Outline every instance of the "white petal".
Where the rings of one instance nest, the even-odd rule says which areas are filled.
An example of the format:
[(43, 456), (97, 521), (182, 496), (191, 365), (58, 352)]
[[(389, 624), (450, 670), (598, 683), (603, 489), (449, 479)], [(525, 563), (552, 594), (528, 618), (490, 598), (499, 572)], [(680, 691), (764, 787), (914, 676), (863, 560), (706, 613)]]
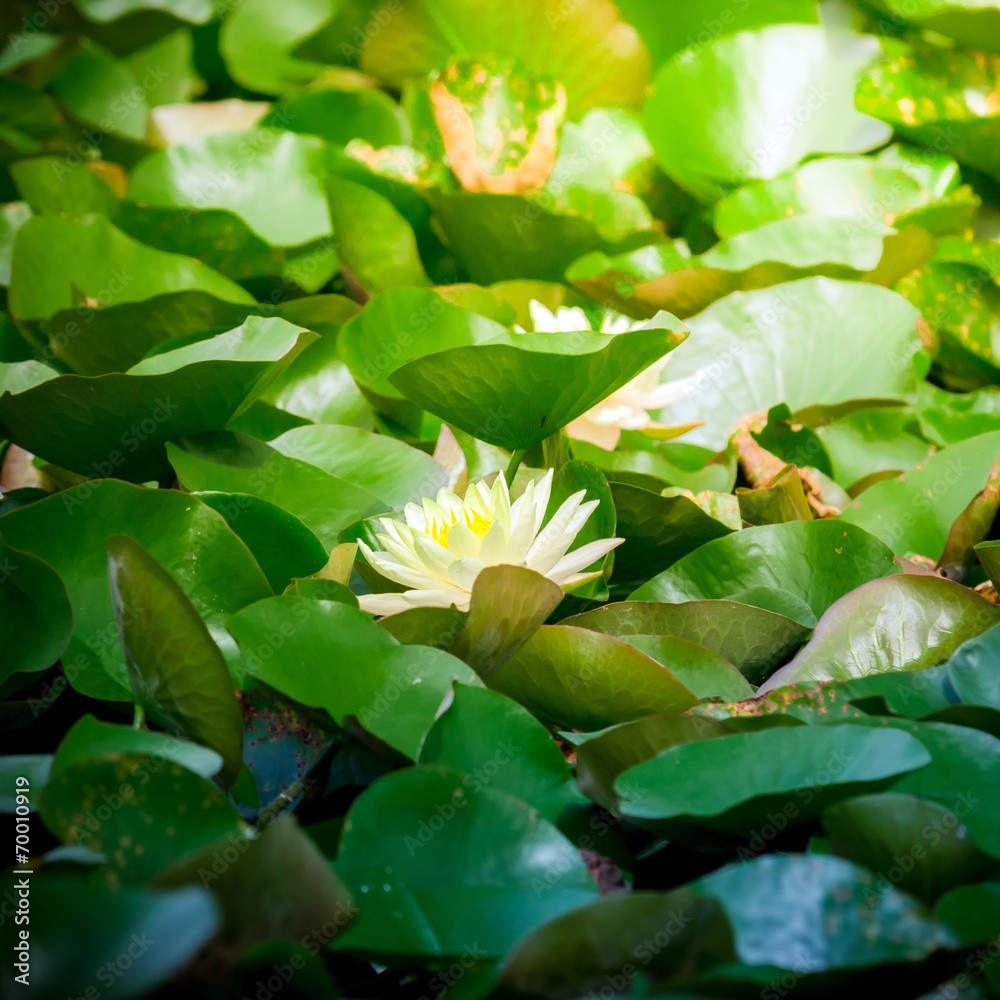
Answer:
[(508, 526), (504, 521), (497, 519), (493, 524), (482, 539), (478, 557), (485, 565), (496, 565), (508, 562), (507, 554), (509, 538)]
[(416, 555), (420, 560), (424, 568), (436, 577), (447, 579), (451, 564), (456, 558), (453, 553), (433, 539), (426, 535), (419, 535), (414, 540)]
[(568, 527), (586, 494), (586, 490), (580, 490), (564, 501), (538, 534), (526, 556), (529, 565), (533, 565), (536, 560), (543, 558), (545, 554), (560, 543)]
[(478, 558), (482, 544), (478, 535), (469, 528), (463, 515), (451, 528), (447, 538), (447, 548), (454, 556), (460, 558), (469, 557)]
[(541, 528), (550, 499), (554, 473), (554, 469), (550, 468), (542, 480), (534, 483), (534, 502), (536, 506), (536, 513), (534, 529), (534, 535), (538, 533)]
[(402, 593), (387, 593), (385, 594), (374, 594), (362, 595), (358, 597), (359, 605), (362, 610), (368, 613), (383, 616), (388, 616), (408, 610), (412, 607), (404, 598)]
[(576, 540), (577, 535), (600, 502), (595, 500), (580, 505), (553, 544), (533, 555), (529, 553), (528, 566), (545, 576), (561, 560)]
[(388, 554), (373, 551), (363, 542), (359, 540), (359, 546), (372, 567), (383, 576), (390, 580), (404, 586), (425, 589), (431, 588), (436, 589), (447, 583), (432, 576), (425, 572), (416, 570), (400, 563)]
[(529, 312), (531, 319), (533, 330), (536, 332), (558, 332), (558, 325), (556, 317), (550, 310), (541, 303), (533, 299), (529, 301)]
[(455, 561), (451, 566), (449, 572), (451, 582), (455, 587), (471, 592), (475, 581), (479, 574), (485, 567), (484, 563), (477, 559), (471, 558), (462, 558)]
[(414, 503), (407, 503), (404, 508), (404, 514), (407, 524), (412, 528), (419, 531), (426, 531), (427, 520), (422, 507)]
[[(429, 568), (427, 562), (419, 556), (414, 548), (412, 549), (387, 536), (377, 536), (385, 549), (385, 553), (373, 552), (375, 557), (383, 558), (387, 556), (401, 565), (417, 572), (428, 572)], [(428, 537), (420, 534), (420, 538)]]
[(564, 593), (569, 593), (583, 585), (593, 580), (598, 579), (602, 574), (601, 570), (590, 573), (573, 575), (560, 584)]
[(459, 611), (468, 611), (471, 600), (471, 594), (463, 591), (450, 590), (446, 591), (408, 591), (404, 596), (413, 607), (439, 607), (446, 608), (454, 605)]
[(471, 596), (463, 592), (438, 590), (410, 590), (403, 593), (395, 593), (363, 595), (358, 598), (361, 609), (367, 612), (383, 616), (395, 614), (418, 607), (434, 607), (447, 608), (454, 605), (460, 610), (468, 610)]
[(564, 556), (546, 575), (555, 582), (561, 585), (563, 579), (568, 578), (586, 568), (622, 543), (625, 539), (615, 538), (597, 540), (587, 543)]

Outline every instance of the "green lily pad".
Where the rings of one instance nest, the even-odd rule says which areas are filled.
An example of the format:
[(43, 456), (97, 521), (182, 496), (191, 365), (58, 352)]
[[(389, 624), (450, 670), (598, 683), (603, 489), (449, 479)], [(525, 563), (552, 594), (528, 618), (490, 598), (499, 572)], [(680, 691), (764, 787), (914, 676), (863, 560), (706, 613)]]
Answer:
[(212, 19), (215, 11), (211, 0), (180, 0), (168, 3), (164, 0), (74, 0), (74, 4), (87, 19), (100, 23), (112, 22), (126, 15), (143, 10), (168, 10), (173, 17), (196, 24), (202, 24)]
[(224, 334), (150, 357), (125, 372), (91, 377), (61, 375), (34, 360), (0, 367), (0, 425), (8, 438), (58, 466), (89, 476), (115, 476), (141, 482), (170, 475), (164, 444), (172, 438), (219, 429), (246, 410), (270, 380), (317, 336), (282, 320), (250, 316), (242, 325)]
[(894, 791), (930, 799), (950, 809), (965, 825), (973, 842), (993, 858), (1000, 858), (1000, 812), (995, 797), (991, 795), (989, 777), (1000, 763), (1000, 739), (966, 726), (892, 719), (872, 720), (871, 725), (890, 726), (912, 735), (921, 741), (932, 756), (931, 764), (904, 776), (894, 786)]
[(175, 491), (146, 489), (115, 480), (95, 480), (3, 515), (3, 535), (8, 544), (44, 560), (60, 575), (73, 610), (73, 635), (61, 661), (68, 680), (82, 694), (107, 700), (130, 701), (132, 697), (111, 601), (104, 544), (107, 536), (124, 532), (138, 541), (174, 577), (204, 620), (237, 678), (241, 676), (239, 652), (223, 624), (240, 607), (270, 595), (267, 581), (243, 543), (216, 512), (193, 497)]
[(905, 147), (893, 147), (876, 157), (820, 157), (771, 180), (743, 186), (714, 205), (712, 223), (721, 236), (730, 237), (788, 217), (815, 216), (853, 221), (860, 232), (882, 224), (899, 228), (912, 220), (935, 235), (964, 231), (972, 225), (978, 201), (968, 187), (961, 187), (957, 164), (945, 155), (924, 150), (921, 160)]
[[(34, 905), (30, 942), (35, 954), (49, 955), (49, 960), (30, 963), (30, 985), (44, 996), (71, 996), (78, 992), (81, 982), (90, 982), (95, 970), (117, 969), (124, 956), (130, 960), (129, 973), (115, 980), (105, 995), (120, 1000), (145, 996), (164, 986), (184, 971), (213, 937), (220, 925), (218, 906), (209, 891), (199, 885), (170, 890), (141, 886), (107, 887), (79, 875), (54, 872), (32, 876), (32, 901)], [(92, 919), (76, 922), (73, 915), (86, 912)]]
[[(675, 318), (664, 312), (646, 327), (612, 336), (588, 331), (564, 335), (541, 333), (510, 334), (476, 346), (456, 347), (417, 358), (393, 370), (388, 380), (408, 399), (487, 443), (513, 449), (525, 449), (541, 441), (578, 417), (683, 342), (685, 330)], [(553, 396), (549, 387), (559, 386), (559, 395)]]
[(263, 129), (212, 135), (152, 154), (134, 169), (129, 180), (129, 200), (157, 207), (219, 208), (229, 210), (242, 219), (256, 234), (273, 246), (296, 246), (331, 235), (332, 227), (323, 182), (323, 143), (317, 138)]
[[(928, 764), (931, 755), (909, 734), (854, 725), (782, 726), (676, 744), (619, 775), (614, 786), (624, 814), (637, 820), (705, 828), (741, 835), (751, 832), (757, 823), (766, 822), (768, 811), (785, 816), (788, 824), (805, 821), (836, 800), (883, 787), (888, 780)], [(717, 781), (705, 783), (705, 773), (721, 776)]]
[(725, 701), (740, 701), (753, 697), (753, 688), (733, 665), (713, 651), (690, 641), (671, 636), (635, 635), (622, 638), (628, 643), (658, 662), (666, 668), (699, 699), (716, 698)]
[(539, 716), (567, 728), (594, 730), (649, 715), (684, 711), (696, 704), (698, 699), (668, 670), (639, 650), (616, 638), (579, 627), (558, 625), (541, 627), (515, 656), (490, 678), (490, 687), (511, 697)]
[(897, 478), (877, 483), (866, 490), (840, 515), (840, 521), (859, 526), (879, 538), (899, 555), (919, 554), (937, 561), (944, 549), (952, 526), (975, 496), (983, 489), (1000, 452), (1000, 431), (993, 431), (952, 445)]
[[(735, 960), (732, 932), (718, 901), (697, 897), (688, 887), (665, 893), (641, 892), (616, 894), (591, 903), (547, 923), (523, 939), (502, 962), (495, 991), (489, 995), (500, 997), (549, 997), (561, 1000), (600, 994), (600, 990), (628, 989), (633, 980), (682, 983), (696, 973)], [(681, 996), (672, 990), (669, 996)]]
[[(196, 882), (210, 889), (223, 910), (217, 944), (220, 955), (235, 963), (254, 944), (276, 938), (313, 943), (316, 938), (328, 943), (353, 917), (358, 908), (314, 842), (304, 834), (294, 817), (283, 816), (256, 838), (233, 842), (185, 861), (159, 880), (161, 884), (176, 885)], [(231, 862), (235, 850), (238, 862)]]
[(372, 957), (461, 957), (474, 940), (480, 956), (499, 957), (526, 931), (594, 899), (599, 893), (574, 846), (532, 806), (498, 789), (485, 787), (474, 793), (472, 776), (442, 765), (425, 765), (385, 776), (358, 797), (346, 819), (335, 871), (346, 882), (359, 906), (358, 918), (338, 939), (336, 948)]
[(130, 65), (90, 39), (83, 38), (70, 56), (62, 63), (49, 81), (49, 87), (72, 117), (85, 125), (98, 127), (102, 132), (141, 144), (146, 136), (149, 108), (146, 95)]
[(206, 625), (177, 582), (141, 545), (127, 535), (111, 535), (105, 543), (111, 592), (130, 682), (136, 700), (164, 729), (216, 750), (223, 759), (222, 779), (227, 788), (235, 781), (243, 764), (243, 716), (225, 660)]
[(667, 370), (671, 381), (677, 380), (680, 400), (658, 412), (658, 421), (671, 426), (704, 419), (705, 423), (686, 434), (686, 441), (717, 450), (724, 447), (737, 420), (785, 402), (793, 412), (808, 405), (841, 403), (857, 398), (898, 398), (916, 388), (916, 360), (921, 351), (917, 311), (898, 294), (872, 285), (821, 278), (809, 278), (792, 283), (728, 296), (689, 321), (690, 337), (672, 355)]
[(614, 785), (618, 776), (629, 769), (655, 757), (671, 746), (696, 740), (709, 739), (729, 734), (731, 730), (722, 722), (707, 718), (687, 714), (683, 715), (654, 715), (612, 727), (586, 740), (577, 747), (577, 772), (580, 789), (587, 795), (606, 809), (613, 812), (618, 812), (618, 798)]
[(439, 489), (448, 484), (448, 471), (430, 456), (393, 438), (353, 427), (317, 424), (293, 429), (272, 440), (271, 447), (286, 456), (317, 467), (330, 474), (364, 489), (392, 508), (400, 509), (408, 502), (420, 503), (422, 497), (435, 497)]
[(947, 890), (963, 883), (977, 881), (996, 869), (996, 862), (982, 854), (969, 839), (968, 831), (955, 814), (933, 801), (891, 791), (844, 800), (823, 813), (823, 824), (830, 836), (832, 852), (878, 874), (881, 893), (895, 886), (931, 904)]
[(778, 219), (732, 237), (693, 257), (684, 243), (651, 245), (611, 258), (597, 252), (579, 259), (568, 270), (565, 277), (590, 296), (634, 316), (646, 318), (662, 308), (682, 317), (692, 316), (731, 292), (752, 290), (817, 275), (833, 278), (872, 280), (888, 286), (933, 255), (935, 244), (929, 234), (913, 226), (901, 232), (875, 221), (863, 228), (852, 220), (806, 215)]
[(991, 468), (989, 477), (983, 489), (975, 495), (950, 528), (945, 548), (935, 569), (948, 579), (962, 581), (976, 562), (977, 552), (985, 537), (990, 533), (1000, 505), (1000, 459)]
[(860, 585), (898, 571), (891, 550), (868, 533), (834, 520), (797, 521), (745, 529), (705, 544), (632, 593), (631, 601), (672, 601), (725, 600), (750, 587), (764, 586), (785, 590), (803, 599), (817, 616), (822, 615), (830, 605)]
[(167, 445), (168, 458), (180, 481), (188, 490), (247, 493), (273, 504), (298, 518), (328, 550), (337, 545), (339, 532), (360, 518), (382, 511), (386, 507), (372, 493), (306, 462), (286, 456), (275, 448), (242, 434), (218, 433), (182, 439), (180, 443)]
[(874, 0), (874, 7), (887, 13), (892, 24), (899, 26), (905, 21), (912, 22), (932, 32), (938, 32), (977, 49), (985, 48), (996, 52), (1000, 47), (1000, 18), (995, 7), (988, 3), (981, 3), (976, 0), (920, 0), (916, 3), (907, 3), (900, 0)]
[(297, 47), (330, 20), (337, 8), (333, 0), (293, 0), (277, 5), (261, 0), (244, 0), (238, 5), (231, 7), (219, 34), (219, 51), (228, 71), (235, 81), (252, 91), (268, 94), (281, 94), (293, 88), (310, 82), (323, 69), (322, 65), (294, 56)]
[(925, 462), (933, 453), (933, 445), (921, 433), (919, 423), (914, 417), (898, 408), (880, 407), (859, 410), (818, 427), (816, 432), (833, 465), (833, 478), (842, 486), (849, 488), (871, 476), (879, 474), (900, 474)]
[(388, 375), (402, 364), (425, 354), (453, 347), (482, 344), (508, 334), (505, 328), (481, 315), (450, 304), (435, 291), (420, 289), (394, 289), (374, 297), (357, 317), (344, 324), (338, 339), (339, 353), (359, 385), (390, 402), (403, 399), (401, 392), (389, 382)]
[(940, 919), (966, 944), (976, 944), (993, 938), (993, 929), (1000, 918), (1000, 882), (993, 881), (981, 884), (958, 887), (939, 901), (936, 912)]
[[(126, 302), (87, 311), (82, 315), (80, 309), (60, 310), (40, 324), (36, 335), (43, 343), (42, 354), (82, 375), (92, 376), (126, 371), (175, 337), (199, 340), (229, 331), (241, 325), (250, 315), (264, 315), (263, 309), (226, 302), (204, 291), (190, 290), (153, 296), (140, 302)], [(186, 339), (177, 341), (177, 347), (190, 341)]]
[(969, 264), (932, 260), (900, 280), (895, 289), (920, 310), (927, 322), (940, 338), (940, 347), (935, 363), (947, 384), (962, 388), (1000, 380), (1000, 359), (994, 350), (995, 339), (1000, 336), (1000, 325), (995, 314), (1000, 307), (1000, 289), (987, 271)]
[(463, 683), (479, 683), (473, 670), (456, 658), (431, 647), (400, 645), (388, 632), (378, 627), (366, 613), (342, 603), (291, 597), (276, 597), (250, 606), (231, 618), (228, 626), (241, 647), (247, 672), (303, 705), (325, 709), (340, 726), (351, 716), (372, 734), (411, 758), (416, 758), (423, 739), (450, 692), (453, 678)]
[(672, 635), (701, 645), (717, 653), (730, 662), (752, 683), (759, 683), (798, 649), (811, 633), (811, 627), (778, 613), (734, 601), (707, 600), (686, 602), (681, 604), (634, 601), (612, 604), (564, 619), (563, 624), (626, 638), (633, 635)]
[[(225, 302), (253, 305), (253, 298), (241, 287), (194, 259), (152, 249), (123, 234), (102, 215), (90, 215), (74, 220), (55, 215), (41, 215), (29, 220), (18, 230), (8, 303), (13, 316), (22, 321), (44, 320), (60, 310), (78, 309), (83, 322), (92, 310), (125, 302), (139, 302), (157, 295), (184, 290), (203, 291)], [(74, 287), (85, 301), (77, 300)]]
[(36, 672), (48, 669), (63, 655), (72, 634), (73, 621), (72, 612), (62, 580), (51, 566), (31, 553), (21, 551), (8, 545), (0, 535), (0, 637), (0, 646), (5, 650), (3, 670), (0, 674), (2, 682), (16, 672)]
[(473, 781), (465, 783), (473, 795), (483, 788), (494, 788), (519, 798), (538, 809), (547, 820), (555, 824), (565, 808), (582, 801), (568, 763), (546, 730), (531, 714), (511, 699), (487, 689), (455, 684), (453, 702), (428, 732), (420, 751), (418, 763), (444, 765), (470, 776)]
[(711, 0), (695, 7), (679, 6), (671, 12), (672, 17), (664, 18), (657, 9), (641, 0), (620, 0), (618, 5), (626, 19), (636, 27), (650, 51), (656, 65), (675, 54), (686, 49), (703, 47), (721, 36), (761, 28), (771, 24), (788, 23), (816, 24), (818, 20), (817, 9), (809, 0), (766, 0), (745, 5), (731, 5), (725, 0)]
[(570, 265), (580, 257), (596, 251), (613, 256), (661, 240), (641, 202), (634, 197), (624, 200), (597, 196), (587, 202), (587, 212), (581, 212), (582, 196), (569, 194), (559, 185), (560, 198), (546, 189), (521, 195), (497, 194), (486, 192), (430, 192), (429, 200), (453, 253), (475, 282), (485, 284), (526, 278), (559, 283)]
[(213, 750), (162, 732), (103, 722), (88, 714), (81, 717), (63, 737), (52, 760), (50, 776), (54, 776), (80, 763), (96, 758), (125, 753), (135, 754), (174, 763), (204, 778), (213, 778), (222, 766), (222, 758)]
[(396, 10), (387, 0), (371, 15), (381, 29), (367, 37), (360, 53), (360, 68), (396, 88), (407, 80), (423, 80), (430, 71), (443, 68), (452, 52), (490, 53), (516, 59), (529, 74), (557, 79), (566, 87), (570, 116), (575, 118), (591, 107), (640, 105), (649, 74), (649, 57), (635, 30), (619, 18), (617, 8), (605, 0), (582, 0), (569, 9), (561, 6), (558, 0), (530, 3), (525, 0), (503, 5), (476, 0), (470, 4), (461, 0), (437, 0), (433, 4), (422, 1)]
[(314, 135), (330, 143), (345, 146), (352, 140), (361, 139), (377, 149), (405, 144), (410, 134), (409, 122), (399, 105), (383, 91), (371, 87), (360, 89), (315, 88), (296, 94), (278, 103), (259, 122), (263, 128), (284, 129), (301, 134)]
[(611, 488), (618, 520), (618, 531), (625, 541), (616, 551), (613, 575), (614, 582), (627, 585), (645, 582), (651, 576), (710, 541), (731, 534), (732, 527), (711, 515), (693, 499), (684, 495), (664, 496), (624, 483), (614, 482)]
[(969, 51), (954, 47), (904, 46), (870, 69), (860, 81), (857, 90), (857, 105), (860, 110), (885, 122), (898, 134), (922, 145), (947, 151), (958, 160), (996, 177), (1000, 177), (1000, 158), (997, 153), (997, 139), (1000, 132), (1000, 109), (991, 95), (1000, 66), (1000, 56)]
[(879, 891), (876, 875), (841, 858), (820, 854), (782, 855), (774, 854), (731, 865), (697, 880), (691, 889), (719, 899), (733, 929), (737, 953), (746, 964), (795, 969), (796, 976), (836, 968), (856, 969), (879, 965), (918, 961), (953, 940), (924, 905), (899, 890)]
[(293, 578), (307, 577), (319, 571), (325, 566), (328, 556), (326, 549), (315, 535), (296, 517), (269, 501), (247, 494), (216, 492), (201, 492), (196, 494), (200, 500), (223, 516), (229, 526), (251, 552), (275, 593), (281, 593), (289, 586)]
[(414, 234), (408, 222), (386, 198), (365, 186), (340, 177), (332, 176), (326, 180), (326, 192), (332, 225), (338, 235), (338, 251), (343, 267), (349, 271), (363, 291), (370, 295), (392, 288), (426, 286), (431, 284), (422, 264)]
[(663, 179), (638, 116), (622, 108), (596, 108), (589, 111), (577, 122), (565, 122), (561, 130), (555, 164), (534, 202), (553, 213), (575, 214), (586, 219), (603, 239), (611, 243), (648, 236), (655, 227), (653, 214), (643, 198), (654, 204), (658, 186)]
[(758, 695), (789, 684), (856, 677), (891, 670), (918, 670), (945, 661), (961, 644), (1000, 622), (1000, 608), (964, 587), (935, 576), (896, 575), (862, 585), (831, 605), (819, 622), (809, 642), (789, 664), (773, 675), (759, 691)]
[[(863, 72), (879, 55), (879, 43), (871, 36), (831, 32), (813, 25), (778, 25), (719, 38), (702, 48), (676, 54), (661, 67), (654, 78), (654, 92), (646, 107), (649, 137), (667, 174), (702, 201), (715, 201), (731, 188), (751, 180), (771, 178), (816, 153), (861, 153), (885, 143), (890, 129), (854, 109), (854, 87)], [(799, 55), (794, 61), (786, 57), (791, 49)], [(678, 93), (691, 96), (677, 101)]]
[(470, 609), (462, 630), (447, 648), (471, 666), (484, 680), (488, 680), (519, 651), (562, 601), (563, 593), (560, 587), (543, 576), (523, 567), (501, 565), (486, 567), (477, 577), (473, 585)]
[[(65, 843), (80, 845), (108, 856), (108, 867), (105, 873), (110, 885), (119, 879), (136, 884), (150, 880), (185, 856), (239, 835), (240, 821), (235, 809), (220, 790), (207, 779), (161, 757), (122, 752), (88, 758), (52, 775), (41, 797), (39, 811), (46, 826)], [(152, 835), (139, 837), (136, 832), (152, 828)]]

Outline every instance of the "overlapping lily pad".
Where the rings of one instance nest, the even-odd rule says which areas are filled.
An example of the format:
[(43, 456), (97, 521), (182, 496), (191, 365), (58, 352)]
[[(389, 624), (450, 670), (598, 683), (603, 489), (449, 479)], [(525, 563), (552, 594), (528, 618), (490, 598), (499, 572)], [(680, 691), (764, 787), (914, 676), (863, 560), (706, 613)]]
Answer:
[(962, 586), (934, 576), (901, 575), (873, 581), (856, 589), (831, 605), (818, 624), (812, 638), (791, 663), (772, 676), (760, 693), (788, 684), (855, 677), (891, 670), (918, 670), (944, 661), (961, 645), (1000, 622), (1000, 608)]
[[(671, 425), (702, 419), (706, 422), (685, 435), (687, 441), (717, 449), (723, 447), (735, 422), (784, 401), (794, 411), (806, 406), (840, 403), (856, 398), (897, 398), (915, 389), (922, 346), (917, 330), (918, 312), (897, 293), (870, 285), (819, 278), (728, 296), (689, 321), (690, 337), (673, 355), (664, 375), (684, 391), (682, 400), (661, 410), (658, 420)], [(849, 313), (855, 321), (845, 327), (836, 317)]]
[(141, 482), (169, 475), (164, 443), (172, 438), (220, 429), (247, 409), (270, 380), (314, 339), (315, 335), (282, 320), (250, 317), (240, 326), (224, 334), (148, 358), (124, 372), (91, 377), (60, 374), (35, 360), (0, 366), (0, 424), (8, 438), (57, 465), (86, 476), (116, 476)]
[(896, 51), (872, 68), (858, 85), (857, 105), (860, 110), (889, 124), (899, 134), (931, 148), (945, 149), (958, 160), (994, 176), (1000, 176), (996, 139), (1000, 125), (1000, 111), (991, 95), (1000, 56), (956, 48), (916, 46)]
[[(882, 144), (890, 135), (889, 129), (854, 109), (854, 83), (880, 53), (876, 38), (860, 35), (841, 36), (812, 25), (776, 25), (719, 38), (704, 47), (676, 54), (659, 69), (654, 80), (655, 91), (646, 108), (649, 136), (666, 172), (702, 201), (714, 201), (740, 183), (773, 177), (814, 153), (861, 153)], [(690, 100), (676, 101), (678, 91), (692, 95)], [(797, 52), (795, 61), (783, 57), (790, 50)]]
[[(463, 957), (472, 937), (481, 956), (499, 957), (527, 930), (593, 900), (599, 892), (572, 844), (523, 800), (488, 786), (476, 791), (468, 774), (443, 765), (425, 765), (385, 777), (363, 794), (348, 815), (335, 869), (359, 901), (359, 917), (339, 939), (336, 947), (371, 956), (431, 955), (443, 958)], [(495, 877), (475, 876), (495, 866), (498, 858), (504, 860)]]
[(63, 658), (65, 674), (73, 686), (89, 696), (122, 701), (132, 699), (111, 601), (103, 540), (110, 534), (125, 533), (136, 539), (172, 574), (206, 622), (232, 668), (239, 674), (239, 653), (224, 627), (224, 621), (240, 607), (269, 595), (268, 582), (247, 549), (216, 512), (192, 497), (173, 491), (146, 489), (111, 479), (84, 483), (61, 494), (11, 512), (2, 518), (6, 543), (45, 561), (61, 576), (73, 613), (73, 634)]
[[(643, 328), (611, 336), (589, 331), (562, 336), (543, 333), (510, 334), (475, 346), (453, 348), (417, 358), (393, 370), (388, 381), (412, 401), (488, 443), (513, 449), (525, 449), (552, 435), (682, 343), (686, 332), (677, 319), (664, 312)], [(543, 386), (560, 386), (556, 398), (544, 393)]]

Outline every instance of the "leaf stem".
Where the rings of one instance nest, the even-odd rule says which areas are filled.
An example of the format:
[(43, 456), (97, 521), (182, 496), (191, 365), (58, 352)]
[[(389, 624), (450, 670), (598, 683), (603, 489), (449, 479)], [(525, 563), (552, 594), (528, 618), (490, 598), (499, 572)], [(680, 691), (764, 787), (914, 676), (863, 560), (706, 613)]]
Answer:
[(133, 728), (137, 730), (143, 729), (145, 724), (145, 711), (141, 704), (135, 703), (134, 707)]
[(517, 449), (513, 451), (510, 462), (505, 473), (505, 478), (508, 485), (511, 485), (523, 459), (526, 449)]

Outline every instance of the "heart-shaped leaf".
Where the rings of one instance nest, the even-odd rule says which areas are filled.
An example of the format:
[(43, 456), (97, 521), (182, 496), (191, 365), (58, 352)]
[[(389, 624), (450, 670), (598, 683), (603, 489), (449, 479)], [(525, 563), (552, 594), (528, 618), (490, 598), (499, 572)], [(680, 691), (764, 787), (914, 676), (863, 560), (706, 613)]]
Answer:
[(758, 695), (789, 684), (856, 677), (891, 670), (919, 670), (944, 661), (963, 643), (1000, 622), (1000, 608), (966, 588), (935, 576), (898, 575), (864, 584), (832, 604), (820, 620), (810, 641), (788, 665), (775, 673), (759, 691)]
[[(858, 153), (879, 146), (889, 138), (889, 129), (854, 109), (854, 83), (879, 54), (879, 43), (870, 36), (832, 32), (814, 25), (776, 25), (720, 38), (703, 47), (676, 54), (658, 70), (646, 111), (650, 139), (666, 172), (702, 201), (716, 200), (729, 189), (749, 180), (771, 178), (815, 153)], [(792, 49), (799, 55), (794, 61), (784, 57)], [(679, 93), (690, 95), (688, 100), (676, 100)], [(684, 143), (676, 142), (677, 135), (685, 135)]]
[(753, 683), (759, 683), (790, 656), (809, 636), (812, 627), (778, 613), (734, 601), (708, 600), (684, 602), (679, 604), (635, 601), (612, 604), (565, 619), (561, 623), (625, 638), (634, 635), (669, 635), (697, 643), (717, 653), (733, 664)]
[(505, 693), (541, 717), (567, 728), (594, 730), (647, 715), (684, 711), (697, 703), (697, 698), (668, 670), (637, 649), (611, 636), (577, 627), (559, 625), (540, 628), (518, 653), (490, 678), (490, 687)]
[(919, 554), (936, 561), (944, 550), (952, 526), (972, 500), (986, 485), (992, 466), (1000, 454), (1000, 431), (992, 431), (949, 446), (899, 477), (879, 482), (863, 492), (840, 516), (841, 521), (859, 526), (880, 539), (899, 555)]
[(252, 605), (230, 619), (229, 628), (240, 644), (247, 672), (303, 705), (325, 709), (339, 726), (352, 716), (369, 732), (411, 758), (415, 758), (425, 735), (451, 691), (452, 680), (479, 683), (472, 670), (456, 658), (431, 647), (401, 645), (360, 610), (341, 603), (292, 597), (277, 597)]
[(87, 476), (115, 476), (141, 482), (170, 475), (164, 445), (171, 438), (219, 429), (246, 410), (273, 377), (317, 336), (277, 318), (250, 317), (240, 326), (224, 334), (148, 358), (125, 372), (89, 377), (62, 375), (34, 361), (0, 365), (0, 424), (8, 438), (59, 466)]
[(921, 350), (917, 311), (898, 294), (872, 285), (810, 277), (800, 281), (726, 297), (688, 322), (692, 335), (672, 355), (667, 370), (670, 380), (678, 382), (679, 401), (661, 410), (656, 419), (668, 425), (705, 421), (686, 435), (687, 441), (717, 450), (723, 448), (737, 421), (783, 402), (794, 411), (820, 403), (831, 404), (864, 397), (898, 398), (916, 388), (915, 360)]
[[(550, 436), (621, 387), (684, 340), (684, 326), (666, 313), (645, 327), (611, 336), (588, 331), (566, 335), (542, 333), (512, 334), (478, 346), (458, 347), (414, 359), (393, 371), (388, 380), (409, 400), (486, 442), (511, 449), (525, 449)], [(558, 395), (552, 396), (550, 386), (559, 386)]]
[(331, 548), (337, 544), (339, 531), (361, 518), (386, 508), (371, 492), (305, 462), (283, 455), (280, 451), (245, 435), (225, 432), (188, 438), (167, 447), (168, 458), (180, 481), (188, 490), (247, 493), (274, 504), (296, 517), (311, 530), (325, 547)]
[[(462, 957), (473, 940), (479, 956), (500, 957), (523, 932), (594, 899), (599, 893), (574, 846), (536, 810), (518, 798), (487, 786), (476, 791), (472, 776), (442, 765), (425, 765), (390, 774), (375, 783), (356, 800), (346, 819), (335, 871), (347, 883), (360, 909), (356, 920), (338, 939), (336, 947), (369, 956)], [(496, 870), (488, 879), (475, 873)]]
[(784, 590), (801, 597), (817, 616), (822, 615), (831, 604), (864, 583), (898, 571), (891, 550), (867, 532), (834, 520), (799, 521), (749, 528), (706, 543), (630, 595), (632, 600), (673, 602), (727, 599), (748, 588), (763, 586)]
[(111, 600), (104, 543), (109, 534), (127, 534), (139, 542), (178, 583), (206, 623), (235, 677), (241, 677), (239, 652), (225, 628), (225, 620), (242, 606), (269, 596), (268, 582), (244, 544), (228, 527), (223, 517), (195, 498), (176, 491), (143, 489), (117, 480), (94, 480), (4, 515), (3, 532), (8, 544), (43, 559), (60, 575), (73, 610), (73, 634), (62, 660), (66, 676), (75, 688), (86, 695), (107, 700), (130, 701), (132, 697)]

